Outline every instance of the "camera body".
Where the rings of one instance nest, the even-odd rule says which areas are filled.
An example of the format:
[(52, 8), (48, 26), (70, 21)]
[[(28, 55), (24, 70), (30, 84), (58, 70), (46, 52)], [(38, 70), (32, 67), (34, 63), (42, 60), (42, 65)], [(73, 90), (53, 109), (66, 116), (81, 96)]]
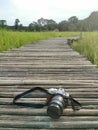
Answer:
[(69, 93), (65, 92), (65, 90), (61, 88), (57, 89), (53, 88), (49, 89), (48, 92), (52, 95), (48, 97), (47, 98), (47, 105), (48, 105), (47, 109), (47, 113), (50, 117), (54, 119), (58, 119), (63, 113), (63, 109), (67, 107), (68, 105), (68, 101)]

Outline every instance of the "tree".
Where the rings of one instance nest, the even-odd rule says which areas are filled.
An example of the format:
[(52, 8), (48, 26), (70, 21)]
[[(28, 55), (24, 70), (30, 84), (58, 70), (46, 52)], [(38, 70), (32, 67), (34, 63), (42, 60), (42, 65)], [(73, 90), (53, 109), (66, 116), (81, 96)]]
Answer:
[(84, 19), (83, 22), (83, 27), (85, 30), (86, 31), (93, 31), (98, 30), (98, 11), (95, 11), (91, 13), (88, 18)]
[(41, 31), (41, 26), (36, 22), (34, 21), (28, 25), (30, 26), (28, 27), (29, 31)]
[(0, 25), (1, 27), (5, 27), (7, 22), (5, 21), (7, 20), (0, 20)]
[(77, 29), (76, 25), (72, 23), (68, 23), (68, 31), (77, 31)]
[(30, 23), (28, 28), (30, 32), (31, 31), (34, 31), (34, 28), (33, 23)]
[(54, 20), (50, 19), (51, 20), (47, 20), (47, 25), (46, 25), (48, 30), (51, 31), (57, 29), (57, 24)]
[(77, 31), (78, 29), (77, 30), (79, 21), (78, 18), (75, 16), (73, 16), (69, 18), (68, 21), (68, 30), (71, 31)]
[(76, 24), (78, 22), (78, 18), (75, 16), (73, 16), (69, 18), (68, 21), (69, 22)]
[(48, 20), (43, 18), (41, 18), (37, 20), (37, 23), (42, 26), (47, 25)]
[(15, 29), (17, 30), (18, 29), (20, 20), (19, 19), (15, 19)]
[(23, 30), (23, 25), (21, 23), (19, 26), (18, 24), (18, 28), (20, 31)]
[(63, 21), (61, 21), (58, 25), (59, 32), (60, 31), (67, 31), (68, 29), (68, 25), (67, 27), (68, 22), (65, 20)]

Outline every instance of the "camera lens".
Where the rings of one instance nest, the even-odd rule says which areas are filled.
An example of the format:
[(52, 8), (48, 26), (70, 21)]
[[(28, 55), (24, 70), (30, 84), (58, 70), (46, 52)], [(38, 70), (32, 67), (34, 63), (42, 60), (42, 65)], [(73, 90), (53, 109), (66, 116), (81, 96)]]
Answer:
[(47, 109), (47, 113), (51, 118), (56, 119), (57, 119), (62, 115), (65, 104), (63, 97), (61, 95), (57, 95), (53, 97), (49, 104), (48, 108)]

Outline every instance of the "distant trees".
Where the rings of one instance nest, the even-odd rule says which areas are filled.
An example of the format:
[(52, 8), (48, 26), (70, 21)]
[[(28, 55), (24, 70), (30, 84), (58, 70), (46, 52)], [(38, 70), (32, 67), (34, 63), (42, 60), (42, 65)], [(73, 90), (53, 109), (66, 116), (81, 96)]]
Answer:
[(15, 19), (15, 21), (14, 25), (16, 30), (19, 28), (19, 24), (20, 20), (19, 19)]
[(50, 19), (49, 21), (48, 19), (47, 25), (46, 25), (48, 30), (50, 31), (55, 30), (57, 30), (58, 27), (56, 22), (54, 20)]
[(47, 25), (48, 21), (47, 19), (41, 18), (37, 20), (37, 22), (40, 26), (44, 26)]
[(38, 22), (33, 21), (33, 22), (29, 24), (28, 29), (28, 31), (41, 31), (41, 27), (40, 24), (36, 23)]
[(68, 21), (68, 30), (71, 31), (77, 31), (79, 29), (78, 26), (79, 21), (77, 17), (75, 16), (73, 16), (69, 18)]
[(28, 27), (29, 32), (30, 31), (34, 31), (34, 27), (33, 23), (30, 23)]
[(60, 22), (58, 25), (59, 31), (76, 31), (80, 28), (78, 28), (79, 21), (77, 17), (75, 16), (73, 16), (69, 18), (67, 22), (66, 20)]
[(47, 19), (41, 18), (36, 21), (38, 22), (33, 21), (33, 22), (29, 24), (28, 30), (31, 31), (51, 31), (57, 29), (57, 24), (54, 20), (50, 19)]
[(84, 20), (83, 19), (84, 25), (85, 32), (86, 31), (91, 31), (98, 30), (98, 11), (94, 12), (92, 12), (89, 17)]
[(7, 23), (6, 20), (0, 20), (0, 27), (2, 28), (6, 27)]
[(88, 18), (81, 20), (80, 20), (75, 16), (70, 17), (68, 20), (64, 20), (58, 23), (52, 19), (47, 19), (41, 18), (36, 21), (31, 22), (28, 26), (23, 26), (23, 24), (21, 24), (19, 19), (17, 19), (19, 18), (15, 19), (14, 25), (12, 26), (7, 26), (7, 23), (6, 20), (0, 20), (0, 27), (6, 27), (6, 26), (11, 29), (13, 29), (21, 31), (21, 30), (28, 31), (91, 31), (98, 30), (98, 11), (94, 12), (92, 12)]
[(68, 23), (65, 19), (64, 21), (61, 21), (58, 25), (59, 32), (60, 31), (68, 31)]

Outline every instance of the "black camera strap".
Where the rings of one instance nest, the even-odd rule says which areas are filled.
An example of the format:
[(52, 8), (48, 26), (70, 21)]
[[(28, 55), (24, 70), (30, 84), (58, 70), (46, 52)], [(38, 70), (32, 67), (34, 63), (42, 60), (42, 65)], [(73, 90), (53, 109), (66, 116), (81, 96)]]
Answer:
[(32, 103), (27, 103), (17, 102), (17, 100), (19, 100), (21, 98), (27, 97), (30, 93), (35, 91), (38, 90), (45, 93), (50, 95), (50, 94), (47, 90), (40, 87), (35, 87), (22, 93), (16, 96), (13, 100), (13, 104), (15, 104), (19, 106), (31, 107), (36, 108), (44, 108), (42, 107), (47, 106), (47, 103), (43, 104), (38, 104), (40, 103), (34, 104), (36, 103), (30, 104)]
[(80, 110), (80, 109), (82, 106), (79, 102), (74, 99), (71, 95), (69, 95), (69, 99), (71, 103), (72, 109), (75, 111)]

